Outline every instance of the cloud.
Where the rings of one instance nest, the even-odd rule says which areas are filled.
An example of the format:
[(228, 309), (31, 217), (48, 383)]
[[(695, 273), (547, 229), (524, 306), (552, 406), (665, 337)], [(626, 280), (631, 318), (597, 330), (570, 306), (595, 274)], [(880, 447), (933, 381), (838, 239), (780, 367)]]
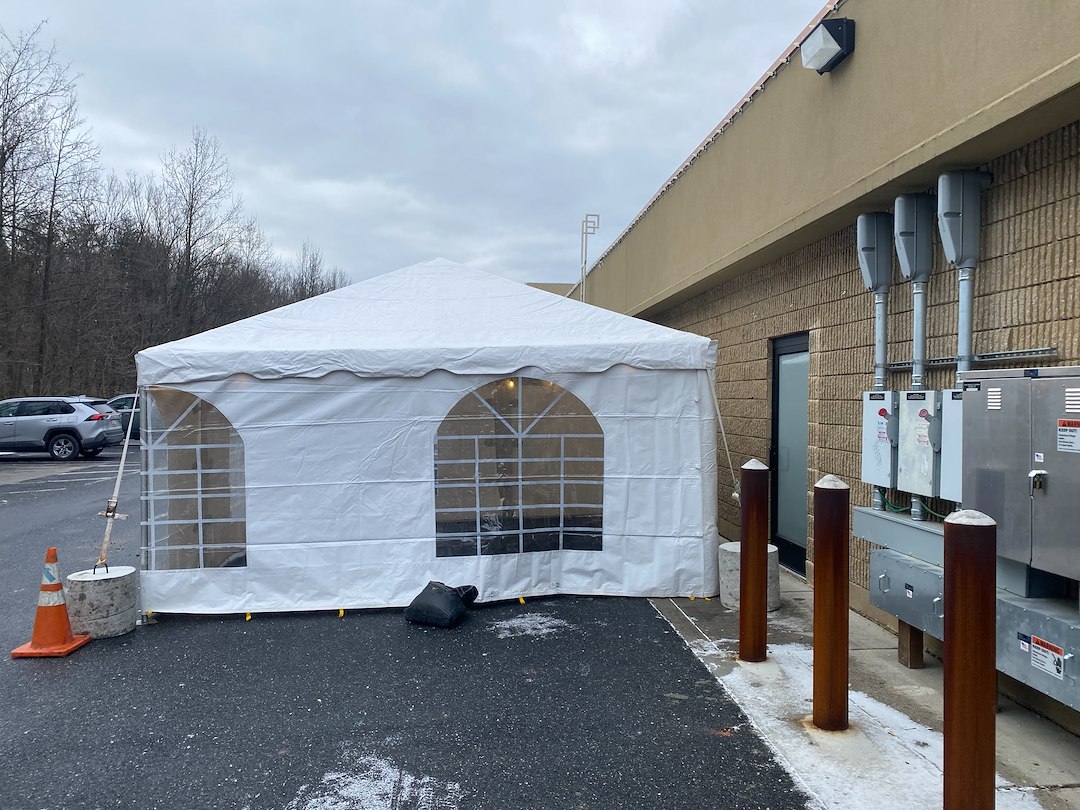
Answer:
[(586, 211), (601, 214), (601, 228), (589, 248), (594, 257), (618, 235), (664, 181), (819, 9), (821, 0), (774, 0), (766, 16), (754, 4), (692, 0), (596, 0), (586, 5), (565, 0), (541, 3), (464, 0), (418, 0), (405, 5), (388, 0), (310, 5), (283, 2), (194, 0), (184, 5), (124, 0), (101, 5), (45, 0), (31, 4), (0, 0), (5, 27), (27, 27), (47, 15), (46, 35), (78, 74), (83, 109), (100, 142), (105, 168), (148, 170), (170, 146), (186, 144), (194, 124), (218, 138), (235, 174), (237, 191), (281, 252), (297, 251), (308, 237), (355, 280), (441, 254), (526, 280), (571, 281), (579, 274), (579, 221)]

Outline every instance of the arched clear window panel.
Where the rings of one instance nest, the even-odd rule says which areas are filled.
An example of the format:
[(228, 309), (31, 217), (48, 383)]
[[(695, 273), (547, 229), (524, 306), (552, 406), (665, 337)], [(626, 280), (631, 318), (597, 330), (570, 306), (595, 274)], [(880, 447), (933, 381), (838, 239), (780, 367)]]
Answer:
[(157, 385), (143, 391), (142, 454), (142, 522), (143, 532), (142, 565), (145, 570), (163, 570), (246, 566), (246, 531), (244, 449), (241, 437), (215, 406), (189, 393)]
[(603, 520), (604, 438), (600, 425), (583, 401), (552, 382), (517, 375), (481, 386), (462, 398), (441, 423), (435, 445), (436, 555), (440, 557), (569, 550), (602, 550)]

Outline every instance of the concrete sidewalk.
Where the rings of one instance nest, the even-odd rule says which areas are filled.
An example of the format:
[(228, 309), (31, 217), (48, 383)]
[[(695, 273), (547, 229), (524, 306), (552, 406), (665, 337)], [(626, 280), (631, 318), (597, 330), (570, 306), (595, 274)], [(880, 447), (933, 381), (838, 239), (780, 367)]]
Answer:
[[(653, 603), (745, 711), (792, 774), (824, 808), (904, 808), (941, 806), (942, 797), (942, 662), (927, 656), (925, 670), (910, 670), (897, 663), (895, 635), (853, 611), (850, 617), (850, 729), (846, 732), (823, 732), (810, 723), (812, 686), (812, 588), (802, 579), (781, 569), (782, 607), (769, 615), (768, 661), (757, 664), (738, 661), (738, 612), (724, 608), (718, 599), (653, 599)], [(1080, 808), (1080, 738), (1002, 697), (997, 718), (997, 808)]]

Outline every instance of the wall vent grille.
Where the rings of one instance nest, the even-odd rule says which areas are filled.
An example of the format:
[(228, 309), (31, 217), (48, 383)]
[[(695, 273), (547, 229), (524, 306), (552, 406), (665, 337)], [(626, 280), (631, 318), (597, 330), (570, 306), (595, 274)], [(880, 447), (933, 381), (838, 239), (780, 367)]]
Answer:
[(1065, 411), (1068, 413), (1080, 413), (1080, 388), (1065, 388)]
[(1002, 410), (1002, 389), (999, 387), (991, 387), (987, 389), (987, 410)]

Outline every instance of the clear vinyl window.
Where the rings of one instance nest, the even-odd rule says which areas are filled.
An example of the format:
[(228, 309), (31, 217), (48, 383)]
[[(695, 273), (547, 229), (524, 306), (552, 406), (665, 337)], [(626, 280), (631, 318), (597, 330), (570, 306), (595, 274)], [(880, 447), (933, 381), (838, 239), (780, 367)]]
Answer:
[(143, 566), (145, 570), (162, 570), (246, 566), (246, 534), (244, 448), (240, 436), (215, 406), (189, 393), (166, 387), (151, 387), (145, 391), (141, 438), (143, 459), (142, 486)]
[(462, 556), (560, 550), (602, 550), (604, 438), (600, 425), (584, 403), (556, 383), (517, 375), (481, 386), (461, 399), (439, 426), (435, 446), (436, 557)]

